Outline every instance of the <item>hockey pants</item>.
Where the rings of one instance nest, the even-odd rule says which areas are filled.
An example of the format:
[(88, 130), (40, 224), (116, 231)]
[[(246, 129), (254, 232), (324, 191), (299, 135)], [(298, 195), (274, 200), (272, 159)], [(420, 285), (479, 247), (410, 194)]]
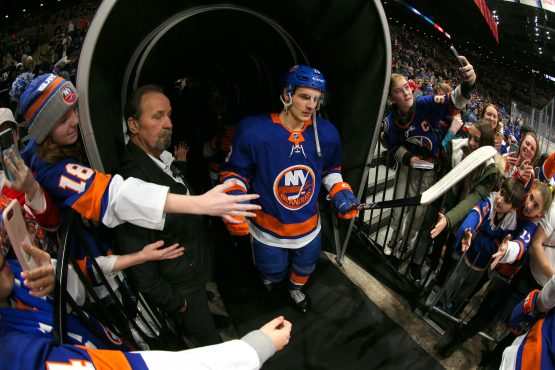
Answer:
[(307, 282), (310, 275), (313, 272), (321, 251), (321, 233), (309, 243), (299, 249), (294, 249), (275, 247), (266, 245), (254, 239), (252, 239), (254, 263), (261, 275), (266, 279), (276, 283), (282, 281), (289, 273), (289, 289), (301, 289), (303, 285)]

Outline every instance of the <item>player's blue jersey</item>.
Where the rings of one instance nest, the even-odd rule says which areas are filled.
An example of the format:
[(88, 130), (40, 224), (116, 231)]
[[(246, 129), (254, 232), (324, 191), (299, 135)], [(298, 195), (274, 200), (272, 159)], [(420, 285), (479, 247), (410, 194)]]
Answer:
[(451, 100), (451, 94), (446, 95), (435, 95), (422, 96), (414, 102), (415, 106), (412, 111), (412, 115), (406, 124), (404, 125), (395, 118), (394, 112), (389, 113), (385, 118), (383, 122), (383, 127), (386, 141), (389, 150), (394, 151), (400, 146), (405, 147), (410, 152), (423, 158), (438, 158), (442, 143), (442, 137), (440, 125), (440, 121), (449, 115), (454, 116), (460, 111), (455, 108)]
[[(272, 114), (245, 118), (238, 126), (234, 137), (231, 154), (221, 176), (222, 181), (236, 179), (244, 191), (261, 194), (257, 202), (262, 206), (262, 210), (256, 212), (256, 218), (250, 219), (252, 233), (255, 238), (269, 245), (293, 248), (305, 245), (316, 237), (320, 229), (318, 205), (318, 196), (323, 178), (327, 176), (340, 178), (342, 151), (339, 135), (335, 127), (326, 119), (318, 119), (317, 124), (322, 156), (317, 156), (314, 135), (314, 126), (312, 121), (306, 122), (302, 130), (292, 132), (282, 124), (278, 114)], [(334, 183), (341, 180), (329, 182)]]
[[(495, 191), (485, 199), (479, 201), (469, 213), (462, 223), (458, 230), (456, 244), (460, 251), (461, 246), (461, 242), (465, 229), (470, 228), (473, 238), (470, 247), (467, 251), (465, 257), (468, 264), (478, 269), (484, 269), (488, 264), (493, 254), (497, 252), (499, 246), (507, 234), (514, 235), (517, 228), (517, 219), (515, 211), (508, 211), (500, 221), (494, 207)], [(520, 258), (524, 253), (524, 248), (520, 252)]]

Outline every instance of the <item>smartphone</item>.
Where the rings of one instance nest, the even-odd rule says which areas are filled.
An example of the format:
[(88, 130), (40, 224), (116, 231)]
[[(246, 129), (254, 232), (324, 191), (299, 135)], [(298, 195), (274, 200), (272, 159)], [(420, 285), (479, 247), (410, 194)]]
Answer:
[(518, 157), (519, 153), (519, 146), (515, 144), (511, 144), (509, 148), (509, 153), (513, 153), (514, 154), (510, 154), (514, 157)]
[(39, 264), (35, 261), (31, 255), (22, 248), (22, 242), (32, 246), (36, 246), (33, 238), (27, 229), (27, 226), (22, 214), (20, 205), (17, 200), (13, 200), (4, 210), (2, 216), (2, 220), (7, 232), (12, 247), (21, 266), (24, 271), (30, 270), (39, 267)]
[(2, 167), (5, 175), (8, 180), (12, 181), (16, 180), (14, 176), (8, 169), (4, 162), (4, 158), (7, 154), (9, 149), (11, 149), (14, 151), (15, 155), (19, 157), (19, 153), (15, 144), (13, 131), (11, 128), (0, 132), (0, 146), (1, 154), (0, 162), (2, 163)]
[(460, 60), (459, 55), (459, 54), (454, 46), (450, 46), (450, 48), (452, 52), (461, 66), (461, 67), (465, 67), (465, 64)]

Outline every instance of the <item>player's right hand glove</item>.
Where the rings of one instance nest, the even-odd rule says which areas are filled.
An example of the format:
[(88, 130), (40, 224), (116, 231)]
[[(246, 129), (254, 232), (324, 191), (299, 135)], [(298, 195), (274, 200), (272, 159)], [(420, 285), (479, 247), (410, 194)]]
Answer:
[(538, 317), (538, 313), (536, 307), (537, 303), (536, 303), (538, 295), (540, 294), (540, 290), (536, 289), (529, 293), (525, 299), (517, 305), (516, 305), (511, 314), (509, 321), (509, 328), (514, 334), (519, 335), (523, 333)]
[[(234, 223), (228, 222), (224, 217), (224, 222), (227, 228), (231, 235), (244, 236), (249, 234), (249, 226), (247, 221), (244, 216), (229, 216), (240, 222), (238, 223)], [(244, 187), (238, 184), (237, 184), (225, 190), (226, 193), (230, 195), (243, 195), (247, 193)], [(243, 203), (249, 203), (248, 201)]]
[(330, 190), (330, 196), (335, 206), (339, 212), (339, 217), (343, 219), (349, 219), (357, 216), (359, 212), (357, 209), (353, 210), (352, 206), (360, 204), (353, 192), (349, 184), (345, 182), (337, 182)]
[(224, 218), (224, 222), (230, 234), (238, 236), (244, 236), (249, 234), (249, 225), (244, 216), (231, 216), (236, 220), (241, 222), (239, 223), (231, 223), (227, 221)]

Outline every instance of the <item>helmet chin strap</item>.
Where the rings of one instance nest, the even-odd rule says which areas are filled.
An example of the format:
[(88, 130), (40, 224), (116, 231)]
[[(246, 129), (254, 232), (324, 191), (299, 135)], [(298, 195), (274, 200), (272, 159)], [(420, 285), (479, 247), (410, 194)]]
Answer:
[(292, 104), (292, 100), (291, 93), (287, 93), (287, 94), (289, 97), (289, 102), (286, 102), (283, 98), (283, 94), (280, 95), (280, 99), (282, 103), (284, 108), (284, 112), (287, 113), (288, 109)]

